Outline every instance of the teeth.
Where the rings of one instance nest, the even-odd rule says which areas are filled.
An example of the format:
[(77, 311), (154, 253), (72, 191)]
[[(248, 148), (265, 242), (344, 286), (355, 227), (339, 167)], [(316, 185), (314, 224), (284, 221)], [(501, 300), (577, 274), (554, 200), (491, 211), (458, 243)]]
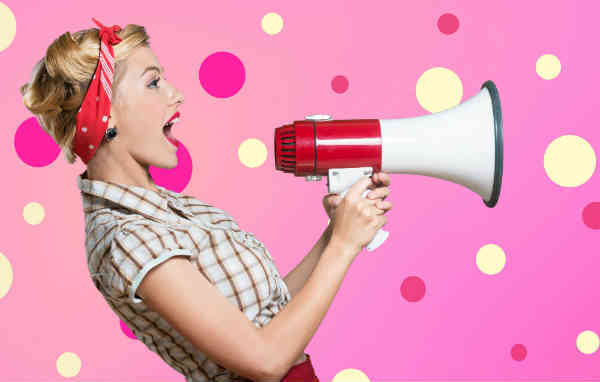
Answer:
[(172, 121), (167, 123), (162, 127), (169, 127), (173, 125), (180, 120), (178, 119), (180, 118), (176, 118), (172, 120), (170, 120)]

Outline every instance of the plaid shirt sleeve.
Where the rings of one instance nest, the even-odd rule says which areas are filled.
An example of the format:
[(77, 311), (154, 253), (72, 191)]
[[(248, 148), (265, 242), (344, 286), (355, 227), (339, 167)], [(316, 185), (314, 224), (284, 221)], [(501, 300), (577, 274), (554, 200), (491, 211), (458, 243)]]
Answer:
[(113, 298), (135, 304), (142, 302), (142, 298), (136, 294), (136, 290), (147, 273), (155, 267), (173, 257), (181, 255), (190, 258), (195, 252), (194, 248), (181, 232), (176, 231), (167, 226), (159, 224), (145, 223), (147, 224), (137, 224), (129, 228), (122, 228), (114, 235), (108, 257), (101, 265), (106, 290)]

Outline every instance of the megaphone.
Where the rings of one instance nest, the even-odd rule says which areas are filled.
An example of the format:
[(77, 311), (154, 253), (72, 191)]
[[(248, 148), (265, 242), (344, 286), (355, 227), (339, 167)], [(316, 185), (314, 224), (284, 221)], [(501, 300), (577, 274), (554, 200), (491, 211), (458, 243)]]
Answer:
[[(275, 170), (292, 173), (296, 176), (304, 176), (307, 181), (319, 181), (323, 175), (327, 175), (329, 192), (343, 197), (350, 187), (362, 177), (381, 171), (392, 173), (417, 174), (446, 180), (464, 186), (480, 196), (486, 206), (492, 208), (497, 204), (500, 192), (503, 168), (503, 142), (501, 105), (497, 88), (492, 81), (487, 81), (481, 86), (479, 94), (452, 108), (439, 112), (411, 118), (332, 120), (330, 115), (311, 115), (302, 120), (276, 128), (274, 138)], [(387, 239), (389, 232), (380, 229), (366, 248), (371, 252)], [(367, 190), (362, 194), (363, 198), (371, 190)]]

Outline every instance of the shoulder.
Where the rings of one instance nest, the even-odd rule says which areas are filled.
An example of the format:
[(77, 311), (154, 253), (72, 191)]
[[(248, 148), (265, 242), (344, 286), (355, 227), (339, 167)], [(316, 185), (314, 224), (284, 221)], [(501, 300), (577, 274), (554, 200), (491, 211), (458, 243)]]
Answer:
[(189, 259), (196, 255), (195, 246), (186, 241), (186, 234), (164, 224), (145, 221), (138, 221), (123, 224), (117, 228), (111, 241), (110, 246), (103, 264), (104, 273), (109, 275), (104, 284), (113, 296), (132, 303), (138, 303), (143, 300), (136, 295), (136, 291), (142, 280), (150, 270), (163, 263), (174, 256), (183, 256)]
[(208, 228), (226, 229), (239, 230), (240, 228), (232, 215), (225, 210), (191, 196), (180, 194), (179, 200), (182, 202), (186, 209), (193, 217), (201, 222), (208, 223)]
[[(180, 228), (164, 223), (142, 219), (136, 221), (128, 222), (120, 225), (116, 231), (112, 241), (113, 248), (116, 252), (135, 253), (137, 257), (144, 256), (157, 256), (163, 251), (170, 250), (191, 248), (188, 242), (190, 235), (185, 229)], [(195, 242), (207, 240), (205, 231), (199, 230), (193, 233), (193, 238)]]

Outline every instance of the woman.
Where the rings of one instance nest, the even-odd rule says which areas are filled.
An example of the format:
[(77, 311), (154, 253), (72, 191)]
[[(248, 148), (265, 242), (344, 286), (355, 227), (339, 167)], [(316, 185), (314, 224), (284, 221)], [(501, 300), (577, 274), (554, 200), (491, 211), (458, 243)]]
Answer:
[[(294, 278), (294, 300), (264, 245), (251, 234), (240, 229), (233, 218), (224, 211), (188, 195), (173, 192), (155, 184), (148, 167), (172, 168), (177, 165), (176, 146), (167, 139), (163, 128), (184, 101), (183, 94), (166, 79), (160, 64), (150, 47), (145, 28), (135, 25), (106, 27), (94, 20), (99, 27), (62, 35), (52, 43), (34, 69), (31, 81), (20, 88), (26, 106), (62, 149), (69, 164), (79, 156), (88, 168), (76, 179), (82, 198), (86, 224), (86, 249), (90, 274), (96, 287), (114, 312), (147, 347), (190, 381), (266, 381), (317, 380), (308, 354), (303, 352), (329, 307), (352, 260), (386, 222), (384, 213), (391, 209), (391, 202), (382, 202), (388, 194), (389, 176), (381, 172), (356, 183), (344, 199), (327, 196), (322, 202), (332, 222), (315, 247), (314, 255), (304, 260)], [(361, 199), (360, 195), (367, 187), (374, 190), (374, 200)]]

